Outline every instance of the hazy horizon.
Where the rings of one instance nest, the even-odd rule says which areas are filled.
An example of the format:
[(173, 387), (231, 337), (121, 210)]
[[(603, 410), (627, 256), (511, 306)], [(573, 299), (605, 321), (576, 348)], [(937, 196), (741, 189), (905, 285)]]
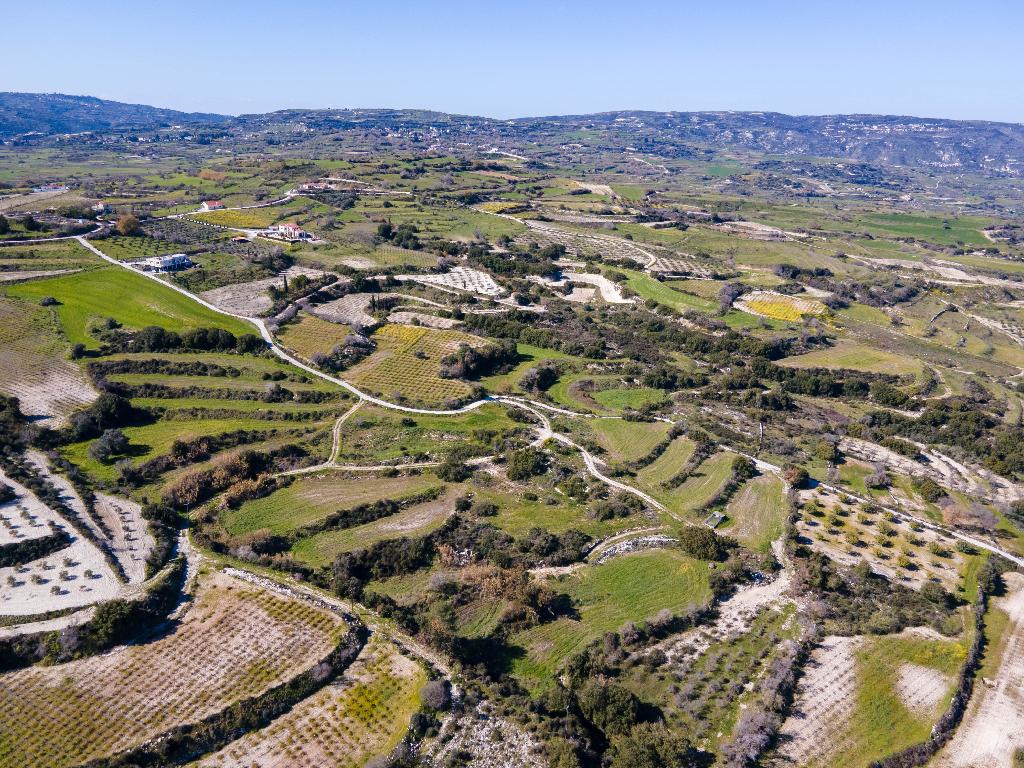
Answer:
[(629, 15), (607, 0), (563, 3), (556, 8), (531, 0), (507, 9), (463, 2), (393, 3), (386, 14), (360, 3), (315, 1), (296, 4), (284, 11), (264, 0), (249, 3), (185, 4), (172, 10), (113, 1), (82, 14), (78, 5), (61, 0), (6, 9), (7, 29), (43, 31), (46, 45), (34, 34), (10, 35), (3, 90), (83, 95), (186, 111), (237, 115), (289, 109), (363, 108), (422, 109), (503, 119), (632, 110), (774, 112), (796, 115), (871, 114), (1024, 123), (1024, 101), (1019, 92), (1020, 55), (1014, 37), (1024, 23), (1024, 9), (1006, 0), (983, 0), (967, 8), (956, 2), (860, 3), (854, 16), (846, 6), (826, 7), (819, 3), (739, 2), (713, 8), (703, 4), (654, 2)]

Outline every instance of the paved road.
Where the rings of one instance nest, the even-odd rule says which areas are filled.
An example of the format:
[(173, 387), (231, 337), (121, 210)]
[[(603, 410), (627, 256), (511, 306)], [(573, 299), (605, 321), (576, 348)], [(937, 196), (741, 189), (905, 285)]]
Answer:
[[(580, 452), (587, 470), (593, 476), (609, 486), (634, 495), (677, 520), (683, 520), (654, 498), (634, 487), (608, 477), (598, 468), (599, 461), (585, 449), (566, 436), (553, 431), (548, 420), (538, 409), (576, 418), (598, 418), (590, 414), (584, 414), (524, 398), (504, 396), (488, 396), (456, 409), (424, 409), (393, 403), (366, 393), (344, 380), (321, 371), (296, 358), (278, 345), (262, 319), (235, 314), (222, 309), (181, 287), (160, 279), (156, 274), (141, 272), (108, 256), (81, 236), (75, 237), (82, 245), (109, 263), (149, 278), (188, 297), (214, 312), (250, 323), (256, 327), (275, 355), (287, 362), (315, 376), (341, 387), (360, 399), (383, 408), (422, 415), (461, 415), (494, 402), (511, 404), (528, 410), (541, 420), (540, 443), (551, 438)], [(989, 552), (999, 555), (1024, 568), (1024, 559), (997, 546), (970, 535), (946, 528), (897, 508), (890, 507), (875, 500), (859, 497), (848, 490), (822, 484), (827, 488), (862, 501), (876, 504), (900, 516)], [(723, 447), (752, 460), (759, 470), (781, 474), (782, 468), (730, 447)]]

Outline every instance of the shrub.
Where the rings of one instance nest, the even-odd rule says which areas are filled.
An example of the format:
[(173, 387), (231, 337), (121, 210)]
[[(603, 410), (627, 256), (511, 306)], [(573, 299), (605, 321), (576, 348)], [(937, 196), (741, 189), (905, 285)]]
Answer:
[(736, 544), (730, 539), (718, 535), (708, 528), (701, 526), (687, 526), (678, 533), (679, 545), (682, 550), (692, 557), (708, 561), (720, 561), (726, 559), (729, 549)]
[(425, 684), (420, 692), (420, 700), (424, 707), (437, 711), (447, 710), (451, 703), (451, 697), (448, 683), (443, 680), (434, 680)]
[(543, 474), (548, 469), (548, 460), (546, 454), (539, 449), (530, 447), (514, 451), (509, 454), (507, 464), (507, 475), (512, 481), (524, 480), (534, 476)]

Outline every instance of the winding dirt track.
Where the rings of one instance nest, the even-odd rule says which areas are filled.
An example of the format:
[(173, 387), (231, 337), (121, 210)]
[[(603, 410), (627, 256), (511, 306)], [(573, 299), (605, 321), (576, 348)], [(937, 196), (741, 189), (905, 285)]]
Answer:
[[(343, 388), (362, 400), (391, 410), (426, 415), (461, 415), (477, 409), (489, 403), (500, 402), (516, 405), (540, 417), (542, 425), (539, 429), (539, 442), (552, 438), (580, 452), (587, 470), (595, 478), (611, 487), (637, 496), (654, 508), (675, 518), (680, 519), (663, 505), (639, 489), (612, 479), (603, 474), (598, 467), (599, 460), (566, 436), (552, 431), (548, 420), (539, 413), (537, 409), (577, 418), (595, 418), (590, 414), (580, 413), (524, 398), (501, 396), (487, 396), (456, 409), (431, 410), (402, 405), (369, 395), (345, 380), (328, 374), (298, 359), (279, 346), (262, 319), (235, 314), (222, 309), (181, 287), (160, 279), (156, 274), (141, 272), (107, 255), (90, 243), (82, 236), (77, 236), (76, 241), (105, 261), (148, 278), (195, 301), (210, 310), (254, 325), (273, 353), (283, 360), (310, 374)], [(968, 543), (976, 547), (999, 555), (1024, 568), (1024, 559), (992, 544), (969, 535), (942, 528), (929, 521), (910, 514), (903, 510), (886, 507), (887, 510)], [(724, 445), (722, 446), (754, 461), (759, 470), (780, 474), (782, 468)], [(847, 490), (835, 489), (859, 500), (865, 501)], [(502, 214), (493, 215), (510, 218)]]

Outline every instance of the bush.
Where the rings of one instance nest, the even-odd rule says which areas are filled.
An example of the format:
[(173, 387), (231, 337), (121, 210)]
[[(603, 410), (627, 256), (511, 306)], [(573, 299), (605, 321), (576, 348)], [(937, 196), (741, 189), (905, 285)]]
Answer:
[(716, 534), (711, 530), (703, 526), (687, 526), (681, 530), (678, 536), (680, 548), (692, 557), (708, 561), (720, 561), (726, 559), (729, 549), (736, 544), (731, 540)]
[(533, 447), (514, 451), (509, 454), (507, 464), (507, 476), (514, 481), (524, 480), (534, 476), (543, 474), (548, 469), (548, 460), (545, 452)]
[(610, 752), (610, 768), (689, 768), (699, 765), (696, 752), (684, 736), (670, 732), (663, 724), (642, 723), (635, 726), (626, 734), (613, 740)]
[(447, 682), (443, 680), (434, 680), (425, 684), (420, 692), (420, 700), (423, 705), (429, 709), (437, 711), (442, 711), (446, 710), (450, 707), (451, 701), (449, 686)]
[[(615, 683), (589, 680), (578, 693), (578, 701), (580, 709), (586, 719), (609, 737), (627, 735), (636, 723), (638, 718), (640, 703), (634, 694), (624, 687)], [(630, 764), (622, 762), (623, 766)]]
[(129, 440), (121, 429), (106, 429), (101, 436), (89, 446), (88, 451), (89, 456), (98, 461), (107, 462), (112, 456), (125, 453), (129, 445)]

